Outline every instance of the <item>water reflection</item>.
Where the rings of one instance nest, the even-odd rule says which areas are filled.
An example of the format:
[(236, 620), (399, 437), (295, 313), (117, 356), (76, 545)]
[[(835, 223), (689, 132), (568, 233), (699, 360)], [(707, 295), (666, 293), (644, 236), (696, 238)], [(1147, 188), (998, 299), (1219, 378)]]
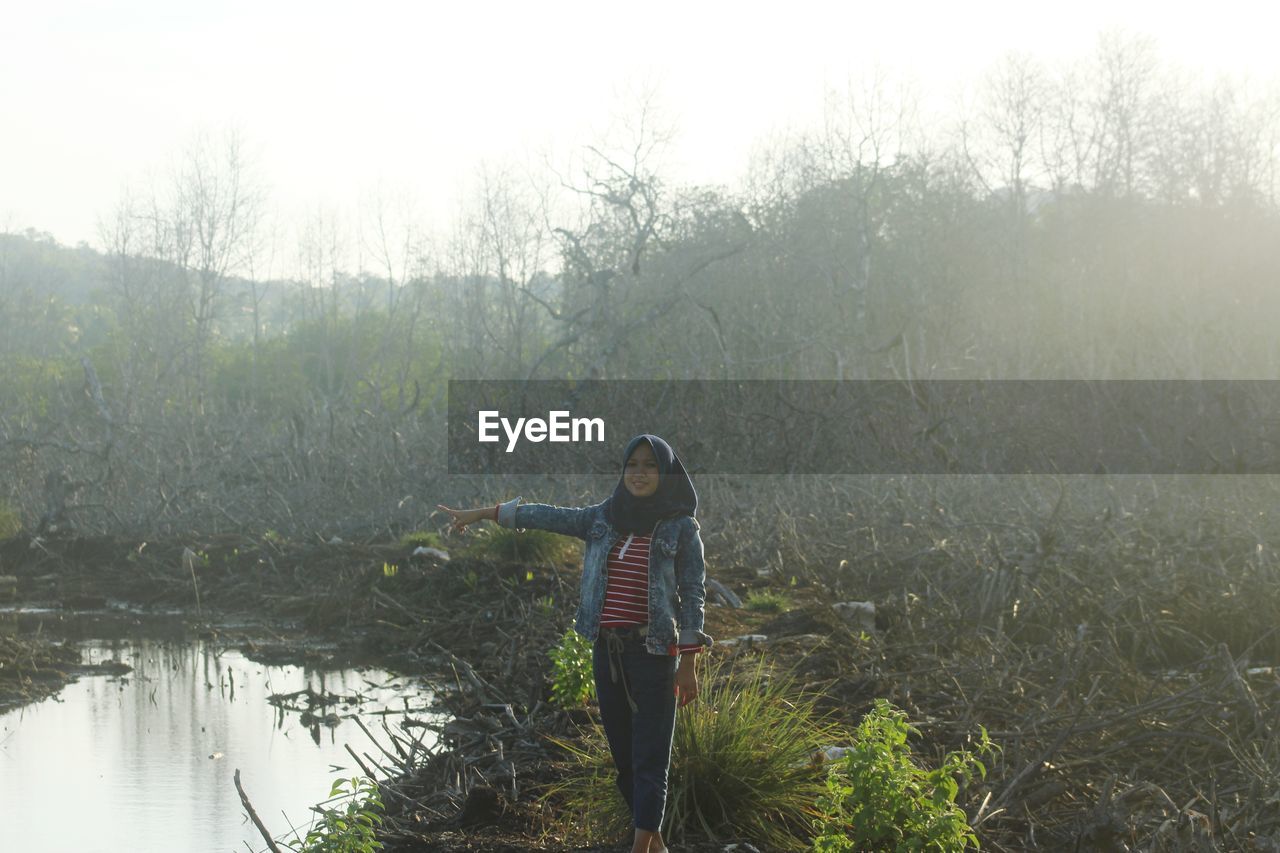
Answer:
[[(286, 712), (268, 703), (270, 695), (302, 690), (366, 699), (357, 706), (362, 713), (412, 710), (420, 718), (430, 694), (380, 669), (325, 671), (295, 666), (266, 666), (196, 637), (180, 641), (139, 637), (80, 641), (85, 662), (121, 661), (134, 667), (127, 675), (84, 677), (53, 698), (0, 715), (0, 811), (4, 816), (4, 849), (27, 851), (242, 851), (265, 846), (243, 812), (232, 779), (236, 767), (258, 813), (278, 837), (295, 825), (302, 835), (310, 822), (309, 806), (325, 798), (335, 773), (360, 774), (342, 744), (350, 743), (357, 752), (377, 752), (353, 720), (340, 718), (335, 725), (303, 726), (297, 712)], [(340, 716), (356, 712), (357, 705), (346, 701), (326, 708)], [(371, 731), (381, 732), (380, 716), (364, 716)], [(387, 715), (388, 724), (394, 728), (401, 717)]]

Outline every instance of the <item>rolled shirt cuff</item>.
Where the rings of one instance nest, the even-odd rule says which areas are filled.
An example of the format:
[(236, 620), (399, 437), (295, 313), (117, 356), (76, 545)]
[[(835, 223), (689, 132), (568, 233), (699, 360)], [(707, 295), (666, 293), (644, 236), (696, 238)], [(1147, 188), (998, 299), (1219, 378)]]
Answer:
[(498, 512), (497, 523), (501, 526), (510, 528), (514, 526), (516, 509), (521, 500), (521, 495), (498, 505)]

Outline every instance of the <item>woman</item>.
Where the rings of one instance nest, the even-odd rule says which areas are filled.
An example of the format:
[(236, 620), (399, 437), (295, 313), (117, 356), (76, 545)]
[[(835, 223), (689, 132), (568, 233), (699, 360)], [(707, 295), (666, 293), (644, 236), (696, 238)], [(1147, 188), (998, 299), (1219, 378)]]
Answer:
[(699, 522), (694, 517), (698, 498), (684, 466), (666, 441), (653, 434), (634, 436), (623, 455), (623, 472), (610, 498), (599, 504), (579, 508), (520, 503), (521, 497), (486, 509), (458, 510), (439, 506), (452, 517), (456, 530), (486, 518), (507, 527), (542, 529), (578, 537), (586, 543), (580, 599), (574, 629), (593, 643), (593, 672), (602, 721), (617, 772), (617, 785), (632, 812), (635, 831), (632, 853), (666, 853), (659, 828), (664, 814), (677, 699), (682, 707), (698, 697), (696, 652), (713, 644), (704, 627), (705, 569)]

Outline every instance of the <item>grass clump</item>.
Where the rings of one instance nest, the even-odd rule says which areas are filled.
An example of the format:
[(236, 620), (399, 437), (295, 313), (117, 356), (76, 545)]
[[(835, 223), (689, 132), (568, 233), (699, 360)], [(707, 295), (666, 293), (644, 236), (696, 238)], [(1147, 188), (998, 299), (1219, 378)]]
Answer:
[[(704, 687), (697, 702), (677, 714), (663, 838), (678, 846), (699, 835), (716, 841), (747, 839), (770, 850), (804, 850), (808, 845), (817, 800), (826, 790), (825, 773), (812, 761), (815, 751), (844, 741), (843, 729), (815, 710), (816, 696), (796, 692), (793, 679), (773, 673), (761, 659), (736, 672), (726, 664), (711, 660), (699, 675)], [(569, 778), (551, 790), (564, 799), (563, 814), (573, 815), (569, 831), (593, 838), (626, 834), (632, 818), (614, 783), (615, 772), (603, 733), (597, 726), (580, 745), (561, 742), (571, 753)]]
[(399, 546), (403, 548), (429, 547), (444, 550), (442, 537), (434, 531), (413, 531), (403, 535), (399, 540)]
[(978, 841), (956, 799), (961, 783), (968, 784), (976, 775), (985, 778), (985, 767), (978, 756), (996, 750), (983, 728), (976, 753), (965, 749), (946, 754), (940, 767), (929, 771), (913, 762), (907, 736), (919, 734), (907, 721), (906, 714), (881, 698), (858, 726), (852, 747), (830, 767), (826, 791), (819, 803), (822, 815), (815, 824), (818, 834), (812, 850), (822, 853), (845, 851), (932, 851), (944, 853), (978, 847)]
[(753, 612), (772, 613), (780, 613), (790, 608), (791, 604), (790, 598), (784, 593), (771, 591), (751, 591), (743, 604), (746, 609)]
[(578, 554), (578, 543), (571, 538), (543, 530), (532, 530), (518, 531), (508, 528), (492, 527), (480, 532), (476, 541), (469, 550), (475, 555), (516, 562), (551, 563), (561, 563), (573, 560)]
[(559, 643), (550, 653), (553, 668), (552, 699), (559, 707), (566, 708), (581, 706), (595, 696), (591, 643), (570, 627), (563, 635)]
[(23, 529), (22, 521), (18, 513), (12, 509), (10, 505), (0, 500), (0, 542), (18, 535)]

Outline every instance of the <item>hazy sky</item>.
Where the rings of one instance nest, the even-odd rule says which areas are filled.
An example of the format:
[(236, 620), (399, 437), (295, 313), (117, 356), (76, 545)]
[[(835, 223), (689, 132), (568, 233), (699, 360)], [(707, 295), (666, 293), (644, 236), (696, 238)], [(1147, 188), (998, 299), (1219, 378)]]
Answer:
[(142, 184), (150, 171), (160, 171), (198, 128), (240, 127), (283, 215), (318, 206), (344, 210), (380, 184), (418, 198), (429, 224), (441, 228), (481, 161), (522, 163), (547, 150), (562, 154), (600, 134), (629, 89), (654, 84), (679, 133), (671, 152), (670, 173), (680, 180), (731, 182), (743, 172), (752, 146), (766, 135), (817, 123), (824, 90), (861, 74), (875, 61), (944, 102), (1008, 50), (1019, 49), (1051, 60), (1089, 57), (1102, 30), (1117, 27), (1156, 38), (1161, 57), (1209, 72), (1247, 72), (1255, 81), (1280, 78), (1275, 16), (1264, 3), (1070, 2), (866, 3), (576, 2), (399, 3), (143, 0), (9, 4), (0, 20), (0, 229), (39, 228), (65, 243), (98, 242), (96, 222), (112, 208), (125, 186)]

